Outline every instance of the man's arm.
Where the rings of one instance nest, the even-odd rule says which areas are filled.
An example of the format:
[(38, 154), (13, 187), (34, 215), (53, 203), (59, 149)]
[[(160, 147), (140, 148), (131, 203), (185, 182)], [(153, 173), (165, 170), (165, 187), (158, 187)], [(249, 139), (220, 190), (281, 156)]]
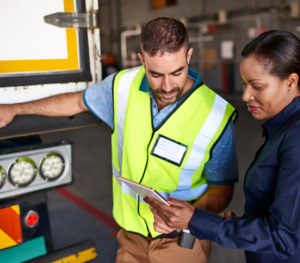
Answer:
[(15, 116), (20, 115), (41, 115), (53, 117), (66, 116), (71, 116), (88, 110), (83, 101), (83, 90), (82, 92), (61, 94), (43, 99), (25, 103), (15, 104), (4, 104), (0, 105), (0, 128), (4, 127), (12, 121)]
[(194, 207), (202, 209), (217, 214), (224, 210), (229, 204), (231, 201), (233, 195), (234, 189), (234, 184), (230, 185), (209, 185), (208, 189), (193, 205)]

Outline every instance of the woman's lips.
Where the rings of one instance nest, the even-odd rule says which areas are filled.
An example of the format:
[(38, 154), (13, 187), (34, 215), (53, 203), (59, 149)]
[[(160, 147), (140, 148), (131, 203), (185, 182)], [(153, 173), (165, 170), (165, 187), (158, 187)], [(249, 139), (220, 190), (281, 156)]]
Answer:
[(248, 108), (250, 112), (254, 112), (258, 110), (259, 109), (261, 108), (259, 107), (257, 107), (248, 105)]

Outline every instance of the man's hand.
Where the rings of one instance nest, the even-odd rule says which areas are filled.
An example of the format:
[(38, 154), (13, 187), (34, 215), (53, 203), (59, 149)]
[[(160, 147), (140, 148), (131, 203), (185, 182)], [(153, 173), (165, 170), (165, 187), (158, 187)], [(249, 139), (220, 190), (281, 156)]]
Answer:
[(235, 216), (235, 213), (231, 211), (230, 212), (224, 213), (223, 213), (220, 215), (224, 218), (227, 218), (231, 216)]
[(0, 105), (0, 128), (2, 128), (4, 127), (12, 121), (16, 114), (14, 109), (14, 105), (10, 105), (4, 104), (5, 105)]
[[(195, 207), (185, 201), (180, 201), (172, 198), (168, 198), (168, 202), (169, 202), (171, 206), (168, 206), (157, 200), (153, 198), (149, 197), (145, 197), (144, 201), (148, 203), (152, 207), (152, 211), (154, 209), (156, 213), (160, 218), (156, 217), (159, 221), (154, 223), (154, 227), (162, 227), (160, 219), (167, 225), (168, 229), (160, 229), (166, 231), (161, 233), (168, 233), (176, 229), (188, 229), (190, 221), (195, 209)], [(155, 212), (154, 215), (155, 217)]]

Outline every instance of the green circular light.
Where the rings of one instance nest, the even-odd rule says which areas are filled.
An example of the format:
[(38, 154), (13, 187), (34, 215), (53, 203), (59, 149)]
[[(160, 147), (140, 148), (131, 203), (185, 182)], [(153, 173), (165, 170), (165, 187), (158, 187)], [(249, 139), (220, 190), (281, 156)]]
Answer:
[(19, 187), (23, 187), (29, 185), (35, 178), (37, 171), (34, 161), (29, 158), (25, 157), (22, 157), (18, 159), (9, 167), (8, 177), (10, 181), (14, 186)]
[(47, 155), (46, 157), (42, 159), (39, 170), (41, 175), (44, 179), (48, 181), (52, 181), (56, 180), (63, 174), (65, 166), (65, 160), (60, 154), (53, 152), (48, 154)]
[(1, 165), (0, 168), (0, 190), (2, 188), (5, 182), (6, 174), (4, 169)]

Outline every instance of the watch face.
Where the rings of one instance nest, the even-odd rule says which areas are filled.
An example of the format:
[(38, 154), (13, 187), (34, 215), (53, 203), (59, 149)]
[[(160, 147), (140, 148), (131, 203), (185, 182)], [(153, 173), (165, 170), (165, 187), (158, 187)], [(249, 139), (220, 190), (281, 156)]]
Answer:
[(46, 154), (48, 155), (41, 161), (40, 168), (40, 174), (44, 179), (48, 181), (52, 181), (56, 180), (63, 174), (65, 167), (65, 161), (63, 157), (60, 154), (56, 153), (53, 152), (53, 153)]
[(22, 157), (18, 159), (9, 167), (8, 177), (10, 181), (14, 186), (19, 187), (23, 187), (29, 185), (35, 178), (37, 173), (37, 169), (35, 164), (34, 161), (29, 158), (25, 157)]
[(0, 167), (0, 190), (2, 188), (5, 182), (6, 175), (5, 172), (4, 168), (1, 166)]

